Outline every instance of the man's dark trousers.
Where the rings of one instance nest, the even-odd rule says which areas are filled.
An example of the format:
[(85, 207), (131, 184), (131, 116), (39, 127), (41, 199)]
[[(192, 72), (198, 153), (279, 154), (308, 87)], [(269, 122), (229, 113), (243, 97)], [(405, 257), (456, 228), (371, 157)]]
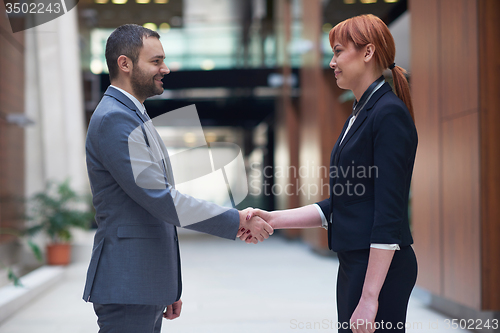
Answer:
[(99, 333), (160, 333), (163, 316), (163, 312), (166, 306), (146, 305), (124, 304), (98, 304), (94, 303), (94, 310), (98, 317)]

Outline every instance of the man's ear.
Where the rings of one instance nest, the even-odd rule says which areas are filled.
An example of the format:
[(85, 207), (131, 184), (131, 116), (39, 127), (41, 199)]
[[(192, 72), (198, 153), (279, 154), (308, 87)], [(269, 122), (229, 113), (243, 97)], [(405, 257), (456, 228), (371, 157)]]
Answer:
[(120, 55), (117, 60), (117, 63), (120, 70), (129, 74), (132, 69), (133, 65), (131, 59), (124, 55)]
[(366, 62), (370, 61), (373, 57), (375, 52), (375, 46), (372, 44), (370, 43), (365, 46), (364, 62), (365, 61)]

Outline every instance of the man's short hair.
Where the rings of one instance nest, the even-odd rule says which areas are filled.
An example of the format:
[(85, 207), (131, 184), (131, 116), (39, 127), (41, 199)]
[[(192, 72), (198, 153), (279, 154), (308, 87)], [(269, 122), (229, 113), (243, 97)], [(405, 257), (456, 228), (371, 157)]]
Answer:
[(110, 77), (110, 80), (117, 78), (119, 73), (119, 68), (117, 62), (119, 56), (124, 55), (131, 59), (133, 64), (137, 62), (140, 51), (143, 46), (143, 37), (147, 38), (152, 36), (159, 39), (160, 37), (158, 33), (154, 31), (135, 24), (125, 24), (115, 29), (107, 40), (106, 46), (105, 55)]

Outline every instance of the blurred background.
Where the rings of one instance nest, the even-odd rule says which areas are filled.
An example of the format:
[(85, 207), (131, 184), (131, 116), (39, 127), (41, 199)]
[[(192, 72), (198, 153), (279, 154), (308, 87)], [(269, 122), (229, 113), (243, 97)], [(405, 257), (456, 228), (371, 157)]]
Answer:
[[(396, 41), (396, 64), (408, 70), (419, 140), (409, 211), (419, 265), (418, 287), (428, 295), (431, 306), (456, 318), (499, 318), (500, 307), (500, 176), (497, 171), (500, 160), (500, 43), (500, 0), (80, 0), (76, 7), (53, 21), (13, 34), (6, 15), (0, 15), (0, 228), (19, 229), (25, 225), (25, 199), (44, 189), (47, 181), (69, 179), (75, 191), (87, 194), (90, 190), (86, 173), (84, 143), (88, 121), (110, 82), (104, 55), (106, 39), (121, 24), (135, 23), (159, 32), (171, 73), (164, 78), (164, 94), (146, 100), (145, 105), (151, 118), (191, 104), (196, 105), (207, 142), (232, 142), (241, 146), (247, 169), (250, 195), (238, 207), (250, 206), (273, 210), (298, 207), (328, 198), (328, 175), (325, 171), (330, 159), (330, 152), (351, 110), (354, 97), (351, 92), (340, 90), (328, 65), (332, 55), (327, 34), (334, 25), (352, 16), (369, 13), (379, 16), (389, 27)], [(20, 276), (40, 265), (15, 235), (2, 234), (0, 238), (0, 287), (8, 284), (6, 270), (11, 269)], [(319, 254), (328, 256), (326, 230), (282, 230), (281, 237), (297, 240)], [(168, 147), (174, 149), (192, 144), (193, 136), (189, 128), (160, 130)], [(391, 73), (387, 70), (386, 78), (391, 83)], [(41, 235), (36, 242), (45, 243)]]

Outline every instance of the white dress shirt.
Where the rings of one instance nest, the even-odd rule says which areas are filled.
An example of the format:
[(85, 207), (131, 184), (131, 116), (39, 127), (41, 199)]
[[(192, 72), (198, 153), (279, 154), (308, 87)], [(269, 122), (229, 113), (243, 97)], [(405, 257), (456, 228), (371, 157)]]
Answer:
[(144, 105), (138, 101), (136, 97), (133, 96), (133, 95), (122, 89), (112, 85), (109, 86), (112, 87), (118, 90), (127, 96), (144, 115), (146, 111), (146, 110)]

